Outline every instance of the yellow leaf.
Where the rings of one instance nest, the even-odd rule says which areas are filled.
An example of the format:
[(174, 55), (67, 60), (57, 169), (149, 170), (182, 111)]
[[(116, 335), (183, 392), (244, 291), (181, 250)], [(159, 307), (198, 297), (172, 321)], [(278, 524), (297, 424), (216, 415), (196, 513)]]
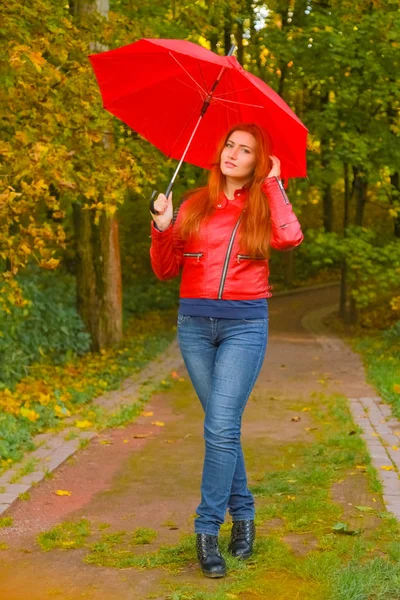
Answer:
[(154, 413), (150, 411), (145, 411), (141, 413), (141, 415), (146, 417), (153, 416)]
[(47, 62), (46, 61), (42, 56), (40, 52), (31, 52), (28, 56), (31, 61), (34, 65), (37, 71), (41, 73), (41, 66), (45, 64)]
[(380, 468), (387, 471), (394, 470), (394, 469), (393, 465), (383, 465), (385, 466), (381, 466)]
[(153, 425), (155, 425), (161, 427), (165, 425), (165, 423), (160, 421), (155, 421), (150, 423)]
[(31, 250), (27, 245), (23, 243), (23, 244), (20, 245), (21, 249), (24, 253), (28, 255), (31, 254)]
[(60, 261), (59, 259), (51, 258), (48, 260), (41, 260), (40, 263), (40, 267), (50, 270), (54, 270), (58, 265)]
[(123, 443), (129, 443), (129, 441), (130, 440), (127, 439), (123, 440)]
[(86, 420), (82, 420), (84, 421), (75, 421), (75, 425), (79, 428), (87, 428), (92, 426), (93, 425), (90, 421)]
[(311, 411), (311, 408), (307, 407), (303, 407), (302, 410), (303, 412), (307, 411)]
[(399, 451), (399, 447), (395, 445), (392, 445), (392, 449), (395, 451)]
[(65, 490), (56, 490), (55, 493), (56, 495), (63, 496), (70, 496), (73, 494), (69, 491)]
[(394, 384), (393, 387), (393, 391), (396, 393), (400, 394), (400, 384)]

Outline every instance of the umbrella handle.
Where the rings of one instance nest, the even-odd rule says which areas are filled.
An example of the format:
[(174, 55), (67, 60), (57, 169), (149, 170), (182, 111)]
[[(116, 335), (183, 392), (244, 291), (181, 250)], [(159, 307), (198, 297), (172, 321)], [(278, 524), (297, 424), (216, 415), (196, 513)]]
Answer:
[(149, 207), (150, 211), (153, 215), (159, 215), (160, 213), (155, 209), (154, 204), (155, 198), (157, 194), (157, 190), (153, 190), (149, 203)]
[[(155, 198), (157, 194), (157, 190), (153, 190), (150, 200), (149, 204), (150, 212), (155, 215), (159, 215), (160, 213), (154, 208), (154, 204)], [(175, 177), (170, 181), (170, 182), (167, 189), (164, 195), (168, 198), (169, 195), (173, 186), (174, 181)]]

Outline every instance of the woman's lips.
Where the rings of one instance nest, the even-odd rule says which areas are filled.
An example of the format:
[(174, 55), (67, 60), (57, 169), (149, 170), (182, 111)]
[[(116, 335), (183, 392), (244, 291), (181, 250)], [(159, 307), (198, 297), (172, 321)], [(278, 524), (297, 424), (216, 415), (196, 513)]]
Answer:
[(236, 165), (230, 162), (225, 162), (225, 166), (227, 166), (229, 168), (235, 168), (236, 166)]

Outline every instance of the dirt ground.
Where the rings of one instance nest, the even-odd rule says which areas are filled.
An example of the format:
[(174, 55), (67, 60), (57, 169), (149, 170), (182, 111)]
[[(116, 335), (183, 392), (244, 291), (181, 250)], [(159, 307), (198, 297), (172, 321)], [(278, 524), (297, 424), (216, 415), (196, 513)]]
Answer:
[[(37, 535), (66, 520), (71, 521), (86, 517), (93, 523), (109, 523), (111, 531), (131, 531), (139, 527), (153, 528), (158, 534), (156, 540), (147, 546), (138, 547), (138, 552), (150, 552), (162, 544), (176, 544), (183, 532), (192, 533), (194, 513), (199, 501), (199, 491), (203, 456), (202, 411), (188, 380), (186, 370), (182, 367), (178, 374), (184, 381), (176, 380), (172, 388), (153, 397), (145, 410), (153, 412), (153, 416), (142, 416), (125, 428), (105, 431), (56, 470), (53, 479), (45, 480), (31, 490), (29, 501), (16, 501), (5, 514), (14, 517), (14, 526), (0, 531), (0, 541), (5, 541), (10, 549), (0, 552), (0, 597), (4, 600), (61, 598), (65, 600), (85, 598), (96, 600), (165, 598), (168, 580), (197, 583), (207, 590), (218, 584), (201, 576), (195, 560), (178, 575), (169, 575), (161, 569), (145, 570), (104, 568), (83, 563), (86, 549), (70, 551), (59, 549), (43, 552), (36, 542)], [(269, 340), (266, 360), (244, 415), (242, 437), (250, 484), (257, 482), (257, 474), (278, 463), (284, 445), (299, 442), (310, 443), (310, 434), (305, 431), (310, 417), (302, 412), (302, 426), (292, 420), (294, 403), (306, 402), (312, 392), (341, 393), (348, 397), (376, 396), (375, 390), (366, 384), (361, 359), (351, 351), (335, 352), (329, 346), (322, 346), (301, 324), (302, 318), (311, 311), (338, 301), (339, 288), (328, 288), (269, 299)], [(345, 505), (350, 498), (363, 505), (368, 494), (359, 478), (351, 477), (335, 490), (336, 499)], [(299, 556), (313, 549), (316, 541), (313, 536), (287, 535), (285, 540)], [(280, 525), (273, 519), (257, 532), (261, 535)], [(59, 489), (71, 491), (71, 496), (58, 496), (53, 492)], [(164, 422), (164, 426), (152, 425), (152, 421)], [(150, 434), (145, 438), (134, 438), (144, 434)]]

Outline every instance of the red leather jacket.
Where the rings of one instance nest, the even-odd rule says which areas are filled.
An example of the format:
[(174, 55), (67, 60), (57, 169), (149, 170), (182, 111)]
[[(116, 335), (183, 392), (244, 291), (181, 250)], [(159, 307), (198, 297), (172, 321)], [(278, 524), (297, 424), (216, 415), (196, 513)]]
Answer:
[[(235, 300), (248, 300), (272, 297), (268, 283), (269, 271), (268, 259), (261, 259), (244, 254), (240, 247), (236, 233), (239, 226), (239, 219), (245, 203), (247, 192), (244, 188), (235, 191), (234, 200), (227, 200), (224, 195), (209, 220), (202, 226), (198, 237), (184, 241), (179, 237), (179, 225), (185, 213), (186, 203), (181, 204), (176, 221), (163, 231), (158, 231), (152, 222), (151, 234), (152, 240), (150, 251), (152, 267), (157, 277), (162, 280), (173, 278), (179, 274), (182, 264), (183, 268), (180, 290), (180, 298), (201, 298)], [(280, 181), (277, 177), (269, 177), (264, 180), (262, 188), (269, 202), (271, 225), (271, 247), (281, 251), (287, 251), (299, 245), (304, 237), (299, 223)]]

